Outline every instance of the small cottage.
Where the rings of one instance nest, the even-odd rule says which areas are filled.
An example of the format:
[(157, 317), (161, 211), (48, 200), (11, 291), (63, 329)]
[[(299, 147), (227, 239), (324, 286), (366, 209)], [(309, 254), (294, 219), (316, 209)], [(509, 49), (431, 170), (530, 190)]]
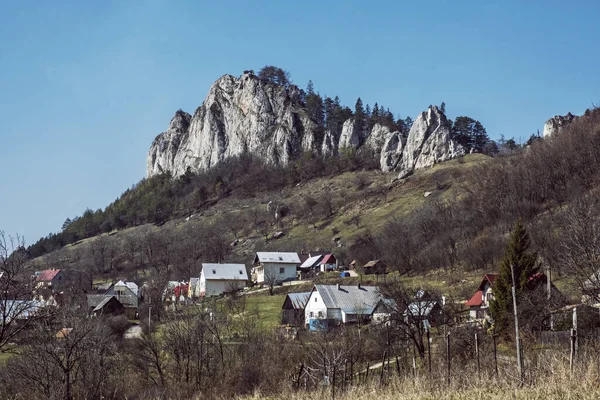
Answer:
[(310, 297), (311, 292), (303, 292), (299, 293), (289, 293), (286, 297), (283, 304), (282, 309), (282, 325), (298, 326), (302, 326), (304, 323), (304, 309), (309, 297)]
[(467, 301), (466, 305), (469, 309), (469, 315), (471, 319), (485, 319), (488, 315), (488, 309), (491, 301), (494, 299), (493, 294), (493, 284), (497, 277), (497, 274), (485, 274), (482, 279), (474, 295)]
[(384, 262), (380, 260), (372, 260), (367, 263), (363, 266), (363, 270), (365, 275), (371, 274), (375, 274), (377, 275), (382, 274), (386, 274), (387, 270), (387, 268)]

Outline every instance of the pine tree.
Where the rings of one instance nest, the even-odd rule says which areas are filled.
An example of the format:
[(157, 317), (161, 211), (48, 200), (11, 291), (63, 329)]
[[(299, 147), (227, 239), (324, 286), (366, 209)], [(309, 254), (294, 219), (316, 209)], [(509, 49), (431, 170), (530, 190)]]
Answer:
[(366, 119), (362, 101), (360, 97), (359, 97), (355, 105), (355, 114), (354, 112), (356, 126), (360, 135), (362, 135), (364, 131)]
[(514, 268), (515, 286), (516, 296), (518, 301), (520, 294), (525, 290), (530, 279), (538, 271), (537, 258), (537, 254), (528, 252), (530, 245), (530, 239), (520, 219), (515, 225), (510, 237), (500, 268), (500, 272), (493, 285), (493, 293), (494, 299), (490, 304), (490, 312), (494, 322), (496, 332), (501, 333), (507, 333), (507, 328), (511, 327), (513, 310), (512, 301), (512, 281), (511, 264)]

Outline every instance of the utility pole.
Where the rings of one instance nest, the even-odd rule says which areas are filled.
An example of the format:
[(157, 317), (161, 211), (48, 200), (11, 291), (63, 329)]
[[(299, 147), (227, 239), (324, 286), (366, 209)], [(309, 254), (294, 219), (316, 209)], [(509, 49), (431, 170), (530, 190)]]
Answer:
[(519, 335), (518, 316), (517, 304), (516, 295), (516, 288), (514, 272), (514, 266), (511, 262), (512, 291), (513, 303), (515, 326), (515, 332), (516, 344), (517, 356), (518, 372), (520, 381), (519, 385), (522, 385), (523, 381), (523, 372), (522, 363), (521, 344)]

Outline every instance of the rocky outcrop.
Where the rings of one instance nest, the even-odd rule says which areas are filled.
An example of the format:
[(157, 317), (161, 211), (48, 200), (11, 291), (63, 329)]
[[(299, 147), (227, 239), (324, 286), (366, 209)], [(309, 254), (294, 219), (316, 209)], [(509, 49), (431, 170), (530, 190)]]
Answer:
[(302, 98), (302, 91), (293, 85), (282, 86), (261, 80), (249, 71), (238, 78), (225, 74), (212, 85), (202, 105), (192, 115), (179, 110), (172, 119), (167, 130), (156, 137), (149, 150), (147, 161), (147, 176), (167, 172), (179, 177), (189, 169), (193, 172), (205, 170), (230, 157), (249, 153), (268, 163), (284, 165), (305, 151), (335, 157), (342, 149), (366, 147), (379, 156), (382, 171), (400, 171), (401, 178), (418, 169), (465, 154), (463, 150), (450, 136), (450, 126), (443, 113), (435, 106), (417, 117), (406, 139), (398, 132), (393, 132), (386, 126), (377, 123), (368, 133), (358, 127), (354, 118), (344, 121), (341, 131), (333, 132), (317, 124), (308, 116)]
[(459, 157), (465, 155), (465, 149), (451, 138), (450, 123), (442, 112), (435, 106), (429, 108), (426, 112), (422, 112), (415, 120), (409, 132), (405, 147), (402, 153), (402, 159), (399, 165), (399, 179), (409, 175), (416, 169), (432, 166), (437, 163)]
[(543, 136), (544, 138), (552, 136), (557, 134), (561, 132), (565, 128), (579, 117), (573, 115), (569, 112), (566, 116), (555, 116), (546, 121), (543, 132)]
[(188, 168), (194, 171), (206, 169), (229, 157), (249, 152), (270, 163), (284, 164), (303, 151), (313, 151), (317, 146), (316, 130), (317, 126), (306, 114), (300, 100), (300, 90), (294, 86), (284, 87), (265, 82), (248, 72), (238, 78), (226, 74), (212, 85), (204, 102), (186, 123), (185, 113), (178, 112), (166, 132), (159, 135), (152, 144), (147, 159), (147, 175), (149, 176), (168, 171), (175, 176), (182, 175)]
[(354, 118), (350, 118), (344, 122), (339, 140), (338, 147), (339, 149), (350, 148), (357, 148), (361, 143), (361, 138), (359, 130), (355, 122)]
[(395, 131), (388, 135), (381, 150), (380, 157), (380, 165), (383, 172), (389, 172), (395, 170), (401, 160), (404, 147), (406, 141), (399, 131)]
[(370, 134), (365, 142), (365, 146), (366, 146), (376, 153), (380, 153), (385, 145), (387, 139), (390, 135), (390, 129), (386, 126), (376, 123), (373, 127)]

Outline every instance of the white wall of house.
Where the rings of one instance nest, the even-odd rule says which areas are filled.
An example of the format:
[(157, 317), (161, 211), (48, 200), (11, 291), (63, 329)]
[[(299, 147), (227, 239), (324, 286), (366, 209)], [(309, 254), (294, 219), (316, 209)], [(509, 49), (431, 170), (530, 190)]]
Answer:
[(268, 274), (275, 274), (277, 277), (277, 282), (279, 282), (296, 279), (296, 272), (297, 268), (296, 264), (284, 263), (263, 263), (262, 265), (256, 268), (256, 277), (258, 283), (263, 283), (265, 280), (265, 272)]
[(219, 295), (223, 293), (229, 292), (232, 290), (238, 290), (244, 288), (246, 285), (244, 281), (236, 280), (205, 280), (204, 289), (204, 296), (214, 296)]
[(327, 307), (326, 306), (318, 291), (314, 290), (311, 294), (306, 304), (305, 309), (305, 324), (309, 324), (310, 319), (323, 319), (330, 318)]

